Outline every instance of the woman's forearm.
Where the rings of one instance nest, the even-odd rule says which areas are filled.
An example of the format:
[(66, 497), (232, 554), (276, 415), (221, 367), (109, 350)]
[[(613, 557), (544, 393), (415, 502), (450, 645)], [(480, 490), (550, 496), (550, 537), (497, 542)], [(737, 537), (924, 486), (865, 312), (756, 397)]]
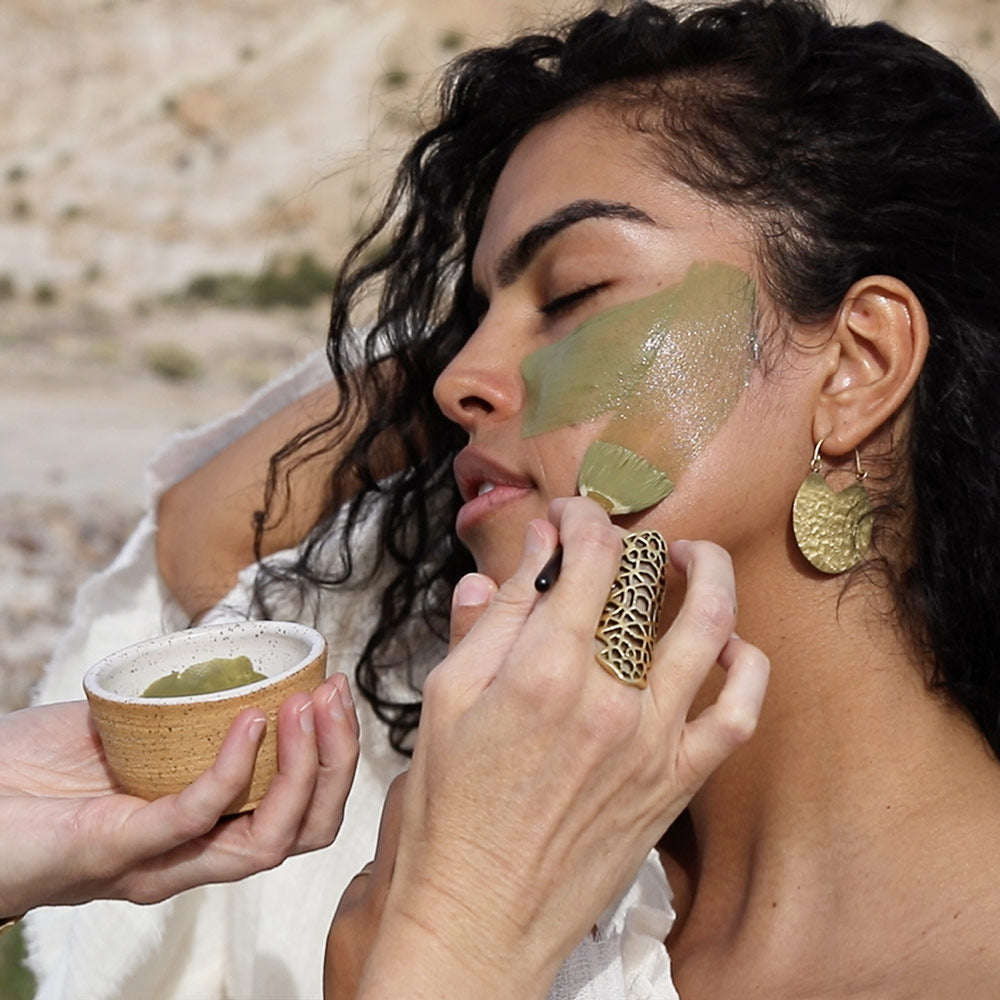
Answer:
[[(231, 443), (194, 472), (165, 491), (158, 504), (156, 552), (158, 566), (165, 585), (184, 610), (194, 618), (218, 602), (232, 587), (239, 571), (254, 560), (254, 513), (262, 509), (271, 456), (304, 430), (335, 412), (339, 397), (335, 383), (329, 382), (299, 398)], [(330, 472), (340, 456), (337, 449), (331, 448), (300, 464), (290, 474), (286, 511), (264, 527), (261, 555), (299, 543), (316, 521), (328, 500)]]

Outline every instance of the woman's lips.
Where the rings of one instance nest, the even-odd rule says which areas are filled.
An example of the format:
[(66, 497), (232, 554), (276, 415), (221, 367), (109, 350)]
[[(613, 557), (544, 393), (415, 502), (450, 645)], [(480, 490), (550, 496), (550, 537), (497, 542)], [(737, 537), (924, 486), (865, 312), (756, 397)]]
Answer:
[(528, 495), (534, 488), (534, 484), (527, 478), (514, 474), (472, 447), (461, 450), (454, 463), (454, 473), (462, 496), (465, 501), (457, 516), (456, 529), (459, 535), (500, 507)]
[(499, 484), (490, 484), (492, 488), (468, 501), (460, 508), (456, 520), (456, 530), (460, 537), (465, 530), (474, 526), (498, 508), (523, 497), (532, 492), (528, 487)]

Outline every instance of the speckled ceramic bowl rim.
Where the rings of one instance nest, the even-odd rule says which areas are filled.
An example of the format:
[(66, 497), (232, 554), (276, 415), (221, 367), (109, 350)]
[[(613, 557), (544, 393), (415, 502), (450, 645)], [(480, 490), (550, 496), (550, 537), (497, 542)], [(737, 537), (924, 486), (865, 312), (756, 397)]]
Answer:
[[(286, 678), (309, 665), (325, 651), (326, 641), (321, 633), (309, 626), (293, 622), (265, 620), (247, 620), (198, 626), (185, 630), (149, 638), (117, 650), (93, 664), (84, 675), (83, 684), (85, 690), (110, 702), (130, 704), (179, 706), (185, 704), (221, 702), (262, 690), (280, 679)], [(147, 697), (140, 694), (124, 694), (104, 686), (101, 679), (108, 671), (160, 646), (195, 646), (205, 640), (226, 634), (236, 637), (260, 635), (298, 639), (307, 645), (301, 657), (284, 669), (259, 681), (225, 690), (196, 695), (164, 697)]]

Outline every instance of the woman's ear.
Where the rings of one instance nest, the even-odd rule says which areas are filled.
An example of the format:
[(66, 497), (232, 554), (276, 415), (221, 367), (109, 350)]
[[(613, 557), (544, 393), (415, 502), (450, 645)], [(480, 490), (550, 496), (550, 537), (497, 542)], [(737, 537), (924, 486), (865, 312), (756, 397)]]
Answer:
[(903, 405), (919, 374), (927, 352), (929, 336), (926, 314), (913, 291), (902, 281), (884, 274), (862, 278), (853, 285), (844, 298), (826, 349), (830, 367), (822, 385), (814, 416), (814, 440), (823, 440), (825, 454), (847, 454), (883, 424)]

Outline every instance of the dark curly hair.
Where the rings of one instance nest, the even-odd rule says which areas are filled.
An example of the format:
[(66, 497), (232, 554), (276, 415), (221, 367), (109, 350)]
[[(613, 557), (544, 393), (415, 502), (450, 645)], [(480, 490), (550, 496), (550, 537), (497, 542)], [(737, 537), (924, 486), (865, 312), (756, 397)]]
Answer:
[[(261, 600), (276, 575), (321, 587), (343, 586), (355, 575), (351, 548), (371, 499), (377, 495), (381, 549), (392, 570), (380, 596), (379, 618), (356, 669), (361, 689), (390, 727), (391, 744), (402, 749), (418, 720), (420, 682), (410, 668), (418, 634), (446, 635), (449, 591), (470, 563), (451, 530), (458, 502), (449, 467), (462, 435), (440, 415), (430, 394), (435, 378), (473, 330), (480, 305), (471, 286), (470, 263), (494, 184), (514, 147), (533, 126), (578, 104), (599, 99), (661, 150), (664, 168), (714, 201), (743, 209), (756, 238), (769, 295), (789, 316), (801, 321), (829, 318), (855, 280), (874, 272), (894, 275), (911, 287), (926, 309), (933, 341), (912, 398), (912, 430), (896, 447), (910, 471), (907, 518), (909, 559), (888, 569), (900, 623), (928, 664), (928, 681), (967, 709), (996, 751), (1000, 746), (1000, 679), (994, 665), (1000, 642), (1000, 454), (1000, 121), (969, 74), (943, 55), (887, 24), (839, 25), (814, 0), (739, 0), (729, 3), (668, 8), (636, 1), (615, 14), (600, 9), (551, 31), (464, 53), (447, 68), (439, 94), (439, 116), (406, 154), (380, 217), (346, 257), (335, 290), (327, 352), (344, 401), (328, 421), (302, 435), (273, 460), (268, 505), (273, 508), (289, 467), (320, 448), (359, 411), (369, 418), (333, 473), (329, 508), (290, 570), (262, 573)], [(352, 330), (375, 288), (378, 310), (362, 341), (362, 367)], [(390, 439), (403, 456), (403, 472), (380, 482), (379, 459)], [(334, 571), (322, 549), (334, 531), (343, 539)], [(352, 479), (363, 484), (360, 493), (346, 498), (336, 485)], [(407, 679), (410, 695), (399, 696), (398, 677)]]

